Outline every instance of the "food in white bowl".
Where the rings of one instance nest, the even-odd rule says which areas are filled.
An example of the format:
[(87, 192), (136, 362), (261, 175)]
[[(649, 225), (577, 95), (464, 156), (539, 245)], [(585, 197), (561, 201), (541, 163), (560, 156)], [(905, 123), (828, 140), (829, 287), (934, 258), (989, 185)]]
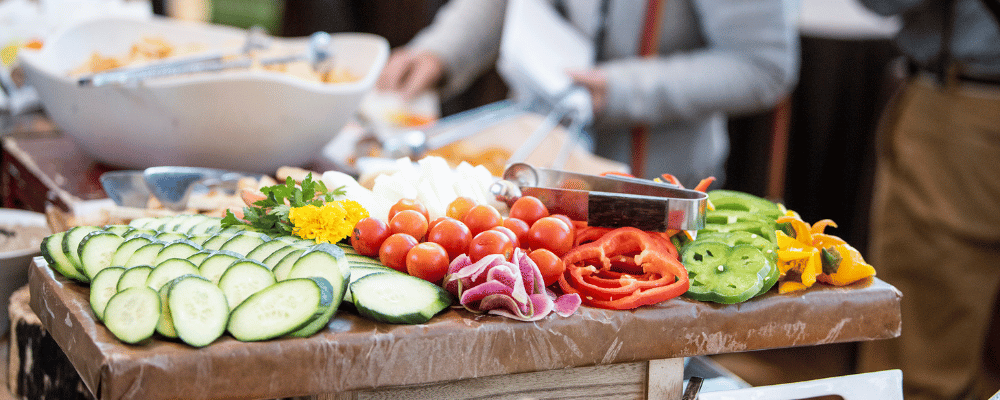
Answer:
[[(180, 165), (231, 169), (252, 172), (269, 173), (284, 165), (299, 166), (312, 161), (354, 113), (365, 94), (370, 91), (388, 56), (389, 46), (385, 38), (365, 33), (333, 33), (330, 44), (335, 68), (347, 70), (359, 79), (350, 82), (328, 83), (306, 80), (289, 73), (259, 68), (181, 75), (151, 79), (133, 86), (80, 87), (72, 71), (85, 63), (94, 53), (123, 54), (145, 37), (160, 37), (177, 44), (202, 43), (206, 51), (238, 51), (246, 36), (246, 31), (228, 27), (157, 18), (148, 20), (105, 19), (86, 22), (67, 29), (49, 39), (40, 51), (23, 51), (20, 57), (30, 84), (36, 88), (46, 111), (59, 127), (89, 154), (110, 165), (135, 169), (161, 165)], [(272, 38), (275, 46), (307, 48), (306, 38)]]

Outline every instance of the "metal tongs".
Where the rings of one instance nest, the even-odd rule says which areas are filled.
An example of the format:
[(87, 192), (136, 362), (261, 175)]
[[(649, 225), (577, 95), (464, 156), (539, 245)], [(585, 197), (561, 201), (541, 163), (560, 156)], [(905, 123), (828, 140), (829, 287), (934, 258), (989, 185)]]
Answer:
[(82, 87), (96, 87), (108, 85), (134, 85), (148, 79), (195, 73), (212, 72), (251, 67), (255, 62), (262, 66), (284, 64), (299, 61), (308, 61), (316, 72), (322, 72), (328, 67), (333, 56), (331, 48), (331, 34), (324, 32), (317, 32), (310, 35), (307, 48), (298, 54), (284, 55), (254, 60), (251, 56), (253, 51), (268, 48), (271, 40), (261, 28), (255, 27), (249, 30), (244, 44), (240, 52), (231, 54), (211, 54), (175, 59), (170, 59), (149, 65), (138, 67), (124, 67), (78, 78), (78, 85)]
[(704, 227), (708, 197), (706, 193), (686, 189), (670, 184), (623, 176), (596, 176), (551, 169), (539, 168), (523, 163), (514, 163), (506, 169), (501, 180), (494, 183), (490, 190), (498, 200), (510, 205), (520, 197), (528, 195), (539, 198), (552, 214), (564, 214), (574, 220), (587, 221), (589, 226), (616, 228), (630, 226), (646, 231), (697, 230)]

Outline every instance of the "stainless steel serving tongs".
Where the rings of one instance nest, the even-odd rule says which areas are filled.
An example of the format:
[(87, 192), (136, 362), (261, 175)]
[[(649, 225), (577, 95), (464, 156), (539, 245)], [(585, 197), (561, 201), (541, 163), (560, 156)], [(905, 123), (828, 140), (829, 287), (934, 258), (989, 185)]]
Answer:
[(646, 231), (695, 230), (703, 228), (708, 197), (706, 193), (685, 189), (675, 185), (648, 180), (623, 176), (597, 176), (552, 169), (539, 168), (523, 163), (516, 163), (507, 167), (501, 180), (494, 183), (490, 190), (497, 199), (511, 205), (520, 197), (529, 195), (540, 199), (552, 214), (564, 214), (574, 220), (587, 221), (589, 226), (616, 228), (630, 226)]

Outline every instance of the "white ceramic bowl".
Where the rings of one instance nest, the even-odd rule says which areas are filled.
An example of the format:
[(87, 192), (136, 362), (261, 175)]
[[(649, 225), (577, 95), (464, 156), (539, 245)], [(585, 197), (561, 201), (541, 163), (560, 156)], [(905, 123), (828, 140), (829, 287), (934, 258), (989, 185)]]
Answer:
[[(355, 82), (331, 84), (312, 82), (281, 73), (258, 70), (238, 70), (221, 73), (188, 75), (150, 80), (137, 87), (110, 86), (78, 87), (76, 78), (67, 73), (82, 64), (94, 51), (114, 55), (125, 54), (130, 46), (144, 37), (159, 36), (175, 44), (196, 43), (205, 45), (207, 50), (236, 49), (243, 43), (245, 31), (228, 27), (154, 18), (150, 20), (108, 19), (85, 22), (53, 35), (39, 51), (22, 51), (20, 58), (30, 84), (36, 88), (47, 114), (87, 152), (105, 163), (128, 168), (143, 168), (161, 165), (199, 166), (269, 173), (284, 165), (298, 166), (313, 160), (353, 114), (364, 96), (372, 87), (388, 56), (388, 42), (380, 36), (360, 33), (334, 33), (331, 42), (337, 68), (346, 68), (361, 79)], [(274, 38), (277, 44), (305, 46), (305, 38), (286, 39)]]
[[(9, 316), (8, 311), (9, 299), (13, 292), (28, 283), (28, 268), (34, 256), (41, 256), (40, 247), (35, 246), (28, 248), (16, 249), (0, 252), (0, 304), (2, 308), (0, 314), (0, 336), (9, 329)], [(7, 229), (19, 226), (48, 227), (47, 221), (44, 214), (23, 210), (0, 208), (0, 227)]]

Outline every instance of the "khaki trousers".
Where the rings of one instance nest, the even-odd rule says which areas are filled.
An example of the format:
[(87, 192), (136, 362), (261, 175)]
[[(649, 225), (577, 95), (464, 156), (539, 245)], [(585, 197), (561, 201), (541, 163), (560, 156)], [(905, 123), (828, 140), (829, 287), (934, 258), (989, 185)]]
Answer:
[(954, 399), (969, 388), (981, 364), (985, 338), (990, 325), (1000, 281), (1000, 87), (959, 83), (940, 86), (927, 77), (919, 76), (912, 79), (890, 106), (882, 122), (874, 193), (869, 261), (876, 268), (878, 276), (902, 291), (902, 332), (900, 338), (862, 343), (858, 367), (863, 371), (902, 369), (905, 399)]

